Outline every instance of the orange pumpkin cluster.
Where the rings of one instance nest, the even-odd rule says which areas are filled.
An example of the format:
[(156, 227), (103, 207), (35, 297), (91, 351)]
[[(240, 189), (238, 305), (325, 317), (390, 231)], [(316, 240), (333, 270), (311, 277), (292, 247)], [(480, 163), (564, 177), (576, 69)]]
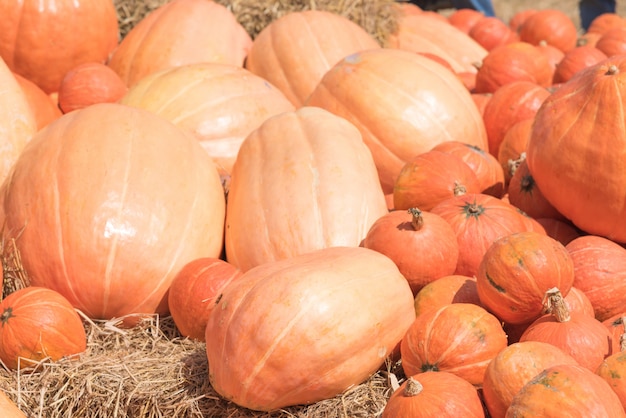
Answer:
[(3, 242), (14, 242), (31, 285), (7, 296), (0, 304), (0, 360), (9, 370), (37, 366), (38, 362), (80, 357), (88, 350), (82, 319), (111, 320), (132, 326), (144, 315), (171, 315), (181, 335), (206, 343), (208, 381), (218, 394), (243, 408), (264, 411), (314, 403), (342, 394), (393, 361), (401, 365), (400, 383), (391, 394), (381, 417), (491, 417), (545, 416), (626, 417), (624, 366), (626, 239), (626, 114), (626, 20), (612, 13), (599, 16), (583, 36), (563, 11), (523, 9), (506, 22), (465, 8), (446, 16), (406, 3), (396, 3), (397, 27), (383, 43), (345, 16), (325, 10), (293, 11), (273, 20), (252, 39), (228, 7), (211, 0), (170, 0), (140, 21), (121, 40), (111, 0), (58, 0), (47, 8), (35, 0), (4, 0), (0, 6), (0, 212)]

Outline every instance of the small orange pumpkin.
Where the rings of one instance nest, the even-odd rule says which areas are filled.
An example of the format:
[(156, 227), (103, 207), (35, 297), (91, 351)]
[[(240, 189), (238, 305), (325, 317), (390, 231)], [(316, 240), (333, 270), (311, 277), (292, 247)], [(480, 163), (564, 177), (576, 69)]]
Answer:
[(97, 103), (113, 103), (118, 101), (127, 93), (127, 87), (118, 74), (110, 67), (102, 63), (96, 62), (86, 62), (70, 69), (62, 78), (58, 93), (58, 104), (61, 110), (65, 113)]

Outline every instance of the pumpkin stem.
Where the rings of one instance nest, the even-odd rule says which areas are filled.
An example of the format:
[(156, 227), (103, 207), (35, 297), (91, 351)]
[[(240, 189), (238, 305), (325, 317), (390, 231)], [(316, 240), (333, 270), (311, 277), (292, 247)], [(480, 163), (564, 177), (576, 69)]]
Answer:
[(621, 317), (621, 322), (625, 329), (623, 333), (621, 334), (620, 339), (620, 351), (622, 352), (626, 352), (626, 317)]
[(412, 216), (412, 219), (411, 223), (414, 230), (417, 231), (421, 230), (422, 227), (424, 222), (421, 209), (415, 208), (409, 208), (408, 211)]
[(417, 395), (422, 392), (423, 388), (423, 385), (418, 381), (411, 376), (411, 377), (408, 378), (403, 392), (404, 396), (408, 397), (412, 397)]
[(457, 181), (455, 181), (454, 186), (453, 192), (454, 196), (460, 196), (466, 194), (467, 191), (465, 186), (461, 184)]
[(3, 325), (13, 316), (13, 308), (11, 307), (7, 307), (0, 316), (0, 324)]
[(526, 152), (522, 152), (517, 160), (509, 159), (507, 163), (509, 171), (510, 176), (512, 177), (517, 169), (526, 158)]
[(543, 301), (544, 307), (544, 313), (551, 313), (555, 317), (558, 322), (566, 322), (571, 319), (569, 310), (561, 293), (559, 289), (554, 287), (545, 292)]
[(618, 66), (613, 64), (609, 66), (605, 75), (615, 75), (619, 73), (619, 68), (617, 67)]

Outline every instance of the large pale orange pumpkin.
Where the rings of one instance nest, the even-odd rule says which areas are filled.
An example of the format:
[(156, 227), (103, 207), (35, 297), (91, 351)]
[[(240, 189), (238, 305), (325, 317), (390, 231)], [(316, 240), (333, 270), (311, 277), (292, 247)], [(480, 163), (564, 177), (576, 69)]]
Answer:
[(26, 416), (18, 407), (13, 401), (4, 391), (0, 390), (0, 409), (2, 412), (4, 418), (27, 418)]
[(75, 306), (92, 318), (108, 318), (137, 313), (167, 313), (166, 292), (176, 272), (188, 261), (203, 256), (218, 257), (222, 251), (225, 202), (223, 190), (216, 167), (194, 138), (167, 121), (147, 111), (119, 104), (97, 104), (64, 115), (37, 133), (22, 152), (1, 190), (5, 242), (14, 237), (24, 267), (33, 285), (52, 288), (62, 294)]
[(328, 70), (343, 58), (358, 51), (381, 48), (378, 42), (363, 28), (340, 14), (321, 10), (307, 10), (290, 12), (268, 24), (255, 38), (245, 63), (247, 69), (278, 87), (295, 106), (301, 106)]
[(119, 30), (115, 7), (112, 0), (3, 0), (0, 5), (0, 54), (11, 70), (32, 81), (48, 94), (58, 90), (61, 80), (69, 69), (83, 62), (95, 61), (104, 63), (118, 43)]
[(245, 137), (269, 117), (284, 112), (296, 110), (283, 93), (264, 79), (239, 66), (216, 63), (198, 63), (185, 65), (161, 71), (145, 77), (128, 91), (122, 99), (121, 103), (145, 109), (154, 113), (193, 133), (203, 147), (217, 164), (223, 175), (230, 173), (240, 147)]
[(175, 0), (165, 3), (146, 16), (130, 30), (112, 54), (108, 65), (117, 72), (129, 88), (150, 73), (180, 65), (202, 62), (215, 62), (242, 66), (252, 44), (252, 39), (229, 8), (211, 0)]
[(391, 260), (378, 252), (360, 247), (334, 247), (314, 251), (284, 260), (269, 262), (250, 270), (226, 287), (207, 323), (206, 342), (210, 384), (220, 395), (241, 406), (256, 410), (275, 410), (289, 405), (308, 404), (332, 397), (365, 380), (381, 366), (400, 341), (415, 317), (412, 294), (408, 283)]
[(422, 55), (398, 49), (382, 48), (354, 54), (344, 59), (327, 72), (307, 101), (308, 105), (321, 107), (350, 121), (360, 129), (364, 141), (370, 149), (375, 160), (383, 190), (387, 193), (391, 192), (397, 175), (408, 160), (418, 154), (428, 151), (440, 142), (456, 140), (486, 149), (486, 133), (483, 120), (469, 92), (458, 78), (442, 65)]
[(374, 222), (388, 211), (385, 197), (379, 183), (373, 159), (358, 130), (346, 120), (320, 108), (304, 106), (293, 112), (285, 112), (268, 119), (249, 135), (242, 144), (232, 172), (227, 208), (225, 240), (227, 260), (244, 271), (265, 262), (287, 258), (317, 249), (334, 246), (358, 246)]
[(87, 340), (81, 317), (67, 299), (57, 292), (48, 288), (33, 286), (29, 286), (10, 293), (0, 304), (0, 359), (4, 365), (10, 369), (30, 368), (45, 360), (56, 361), (62, 358), (78, 355), (86, 350)]
[(32, 111), (36, 121), (37, 131), (63, 114), (54, 100), (39, 87), (35, 83), (16, 73), (14, 75), (25, 95), (28, 103)]
[(529, 169), (546, 199), (562, 214), (586, 233), (604, 236), (619, 242), (626, 242), (626, 224), (622, 221), (626, 215), (626, 166), (623, 162), (626, 151), (626, 117), (622, 109), (626, 103), (626, 56), (616, 56), (581, 71), (549, 96), (537, 112), (527, 149), (527, 160)]

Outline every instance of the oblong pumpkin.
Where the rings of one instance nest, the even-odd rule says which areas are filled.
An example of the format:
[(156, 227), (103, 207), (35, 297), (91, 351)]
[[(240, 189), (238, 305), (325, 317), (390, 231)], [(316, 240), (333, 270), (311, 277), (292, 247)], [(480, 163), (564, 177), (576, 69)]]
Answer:
[(470, 94), (458, 77), (442, 65), (423, 55), (397, 49), (381, 48), (353, 54), (343, 59), (326, 73), (307, 101), (308, 105), (321, 107), (352, 122), (361, 131), (364, 141), (370, 149), (374, 157), (383, 189), (387, 193), (392, 191), (396, 177), (408, 159), (431, 149), (440, 142), (456, 140), (487, 149), (487, 138), (483, 120)]
[(115, 70), (129, 88), (150, 73), (180, 65), (202, 62), (214, 62), (242, 66), (252, 44), (251, 37), (237, 20), (231, 10), (213, 0), (173, 0), (163, 4), (142, 19), (129, 31), (111, 56), (108, 65)]
[(233, 168), (227, 206), (225, 239), (227, 260), (244, 271), (262, 263), (286, 258), (314, 250), (334, 246), (358, 246), (374, 222), (388, 211), (385, 197), (380, 186), (372, 157), (359, 132), (351, 123), (323, 109), (304, 106), (293, 112), (285, 112), (268, 119), (243, 141)]
[(352, 386), (361, 383), (378, 369), (392, 352), (414, 319), (413, 298), (408, 283), (391, 260), (378, 252), (360, 247), (334, 247), (314, 251), (284, 260), (269, 262), (250, 270), (225, 288), (217, 306), (209, 318), (206, 330), (206, 346), (211, 386), (221, 395), (239, 405), (250, 409), (269, 411), (292, 405), (312, 403), (335, 396)]
[(219, 257), (222, 250), (225, 207), (224, 193), (216, 167), (195, 139), (169, 122), (147, 111), (119, 104), (103, 103), (65, 114), (37, 133), (25, 148), (0, 191), (4, 216), (3, 238), (9, 242), (14, 237), (24, 267), (33, 285), (54, 289), (89, 316), (95, 318), (110, 318), (136, 313), (167, 313), (166, 291), (176, 272), (188, 261), (203, 256)]
[(239, 66), (216, 63), (197, 63), (184, 65), (161, 71), (145, 77), (130, 89), (122, 98), (121, 103), (145, 109), (171, 121), (176, 125), (193, 133), (203, 147), (217, 164), (223, 175), (229, 175), (242, 142), (248, 134), (258, 127), (269, 117), (284, 112), (296, 110), (283, 93), (264, 79)]

